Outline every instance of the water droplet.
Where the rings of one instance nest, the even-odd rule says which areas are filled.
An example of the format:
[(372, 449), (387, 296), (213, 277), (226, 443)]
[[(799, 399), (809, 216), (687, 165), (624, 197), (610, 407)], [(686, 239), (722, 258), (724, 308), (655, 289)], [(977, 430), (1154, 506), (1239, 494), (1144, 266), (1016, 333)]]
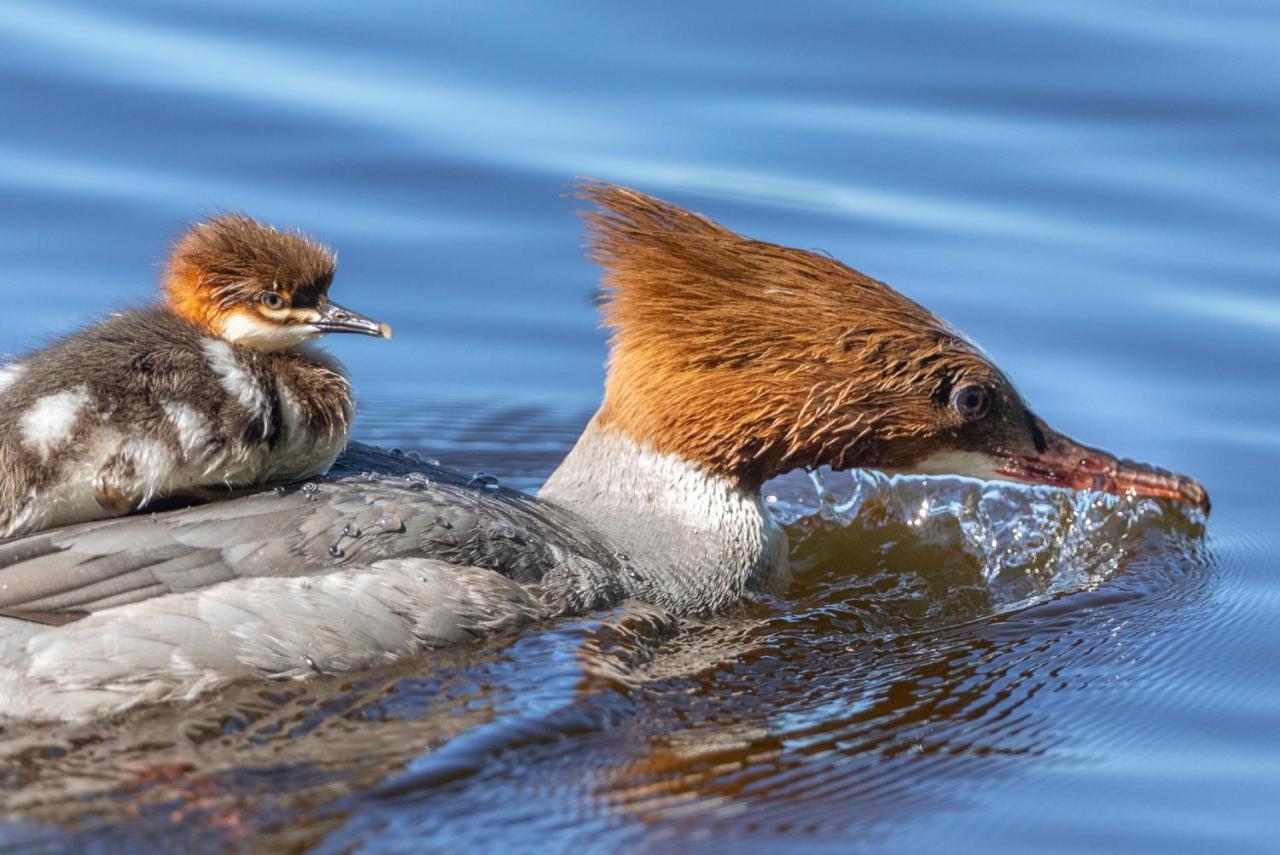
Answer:
[(302, 485), (301, 490), (306, 501), (314, 501), (318, 492), (318, 485), (313, 482), (308, 482)]
[(415, 462), (422, 462), (422, 458), (421, 454), (415, 451), (409, 451), (406, 456), (411, 460)]
[(404, 456), (404, 451), (398, 447), (392, 447), (389, 451), (390, 454), (394, 456)]
[(383, 531), (392, 533), (405, 531), (405, 524), (400, 518), (392, 515), (382, 517), (378, 521), (378, 527)]
[(489, 491), (496, 491), (500, 489), (500, 480), (495, 476), (481, 471), (474, 473), (468, 483), (469, 487), (479, 488)]
[(442, 465), (440, 460), (435, 458), (430, 458), (425, 461), (428, 465), (435, 467), (439, 467)]
[(359, 538), (362, 534), (361, 530), (358, 525), (351, 523), (347, 523), (344, 527), (342, 532), (343, 536), (351, 538)]
[(414, 472), (403, 477), (410, 489), (417, 490), (421, 490), (428, 486), (430, 482), (427, 476), (422, 473)]
[(282, 497), (288, 495), (288, 490), (285, 486), (277, 486), (273, 489), (273, 493), (278, 496)]
[(328, 551), (330, 555), (336, 558), (340, 558), (343, 557), (344, 553), (337, 542), (329, 546)]

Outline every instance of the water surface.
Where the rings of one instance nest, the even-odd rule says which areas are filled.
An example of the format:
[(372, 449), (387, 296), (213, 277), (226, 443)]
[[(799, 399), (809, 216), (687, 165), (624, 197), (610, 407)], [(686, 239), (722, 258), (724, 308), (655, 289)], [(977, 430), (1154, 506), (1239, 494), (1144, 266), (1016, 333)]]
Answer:
[(627, 183), (695, 208), (750, 236), (827, 251), (919, 299), (983, 344), (1048, 422), (1085, 441), (1196, 475), (1215, 498), (1211, 521), (1165, 507), (961, 482), (828, 475), (823, 496), (803, 475), (771, 487), (791, 525), (797, 581), (787, 596), (698, 624), (634, 604), (358, 677), (243, 689), (184, 708), (146, 711), (106, 725), (12, 730), (0, 735), (1, 841), (11, 846), (318, 847), (325, 851), (443, 848), (645, 849), (665, 845), (883, 851), (1263, 851), (1279, 849), (1273, 807), (1280, 788), (1280, 594), (1271, 496), (1279, 466), (1280, 271), (1280, 11), (1265, 1), (811, 4), (802, 9), (710, 1), (657, 10), (621, 3), (358, 4), (94, 2), (10, 2), (0, 9), (0, 295), (0, 351), (19, 352), (92, 314), (150, 299), (158, 260), (184, 220), (227, 207), (314, 232), (341, 250), (335, 297), (396, 325), (394, 342), (334, 341), (362, 397), (356, 435), (536, 489), (598, 403), (605, 347), (567, 183), (583, 175)]

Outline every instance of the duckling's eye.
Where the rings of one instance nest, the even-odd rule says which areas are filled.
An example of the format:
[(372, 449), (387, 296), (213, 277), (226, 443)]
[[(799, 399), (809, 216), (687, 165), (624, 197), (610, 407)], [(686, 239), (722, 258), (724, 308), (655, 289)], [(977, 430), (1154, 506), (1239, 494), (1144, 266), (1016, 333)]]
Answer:
[(260, 299), (263, 305), (270, 309), (276, 310), (284, 308), (285, 300), (279, 294), (272, 292), (267, 292), (262, 295)]
[(954, 410), (965, 419), (973, 420), (985, 416), (990, 406), (990, 393), (985, 387), (975, 384), (962, 386), (955, 391), (951, 399), (951, 404)]

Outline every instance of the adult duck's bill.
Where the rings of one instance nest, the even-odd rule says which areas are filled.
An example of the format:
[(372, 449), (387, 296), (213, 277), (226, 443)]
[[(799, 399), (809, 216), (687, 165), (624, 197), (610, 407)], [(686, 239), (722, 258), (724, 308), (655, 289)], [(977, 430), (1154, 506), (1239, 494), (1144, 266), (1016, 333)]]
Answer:
[(1204, 487), (1194, 479), (1161, 468), (1127, 459), (1120, 459), (1106, 451), (1084, 445), (1053, 430), (1038, 417), (1032, 417), (1043, 440), (1042, 449), (1032, 453), (1011, 453), (995, 466), (996, 477), (1030, 483), (1099, 491), (1117, 495), (1169, 499), (1199, 508), (1207, 515), (1210, 511), (1210, 499)]

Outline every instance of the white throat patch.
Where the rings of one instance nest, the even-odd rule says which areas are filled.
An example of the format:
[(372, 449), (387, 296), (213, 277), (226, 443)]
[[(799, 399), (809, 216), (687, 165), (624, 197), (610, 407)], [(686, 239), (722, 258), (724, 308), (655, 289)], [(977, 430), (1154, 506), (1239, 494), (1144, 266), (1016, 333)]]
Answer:
[(599, 427), (593, 419), (570, 454), (548, 480), (538, 495), (581, 513), (637, 564), (648, 569), (653, 588), (647, 593), (665, 605), (689, 612), (715, 611), (741, 599), (751, 591), (780, 590), (790, 579), (786, 536), (759, 495), (674, 454), (659, 453), (614, 430)]
[(1002, 479), (998, 471), (1000, 462), (998, 458), (980, 452), (960, 451), (944, 451), (932, 455), (905, 469), (899, 471), (903, 474), (934, 475), (944, 475), (966, 477), (987, 481)]

